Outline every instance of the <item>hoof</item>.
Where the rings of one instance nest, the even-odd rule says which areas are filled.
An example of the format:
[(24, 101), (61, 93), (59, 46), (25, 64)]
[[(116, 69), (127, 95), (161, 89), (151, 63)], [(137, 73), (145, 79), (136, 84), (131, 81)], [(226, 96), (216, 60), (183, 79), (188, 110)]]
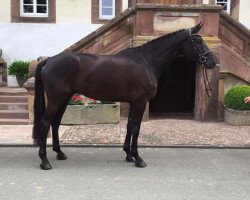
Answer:
[(142, 160), (136, 160), (135, 162), (135, 166), (141, 168), (146, 167), (146, 163)]
[(135, 162), (135, 161), (134, 157), (130, 156), (126, 156), (126, 161), (129, 162)]
[(49, 163), (45, 164), (41, 163), (43, 164), (40, 165), (41, 169), (45, 170), (49, 170), (52, 169), (51, 165)]
[(59, 154), (57, 156), (58, 161), (59, 160), (66, 160), (67, 158), (65, 154), (63, 153)]

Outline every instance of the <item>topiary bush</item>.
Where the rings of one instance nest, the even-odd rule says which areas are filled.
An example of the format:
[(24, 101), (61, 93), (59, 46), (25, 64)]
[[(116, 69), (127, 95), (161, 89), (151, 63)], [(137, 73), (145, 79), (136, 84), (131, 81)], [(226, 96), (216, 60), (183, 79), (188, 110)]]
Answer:
[(29, 67), (30, 63), (31, 62), (27, 61), (18, 60), (13, 62), (9, 65), (8, 72), (8, 74), (12, 76), (20, 77), (24, 77), (22, 78), (27, 79), (29, 75)]
[(229, 108), (236, 110), (250, 110), (250, 105), (249, 103), (245, 103), (244, 100), (247, 96), (250, 96), (250, 86), (245, 85), (242, 85), (233, 87), (230, 90), (229, 89), (225, 96), (224, 101), (226, 107)]

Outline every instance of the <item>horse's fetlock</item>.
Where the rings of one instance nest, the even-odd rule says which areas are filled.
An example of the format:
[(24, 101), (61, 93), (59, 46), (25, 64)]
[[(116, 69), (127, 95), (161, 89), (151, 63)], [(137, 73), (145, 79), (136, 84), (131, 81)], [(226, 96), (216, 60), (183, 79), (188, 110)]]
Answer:
[(123, 150), (127, 153), (130, 152), (130, 147), (127, 146), (123, 146)]
[(134, 157), (138, 157), (138, 151), (131, 151), (131, 155)]
[(57, 148), (53, 147), (53, 149), (52, 147), (53, 151), (58, 152), (60, 151), (60, 148), (56, 147)]
[(39, 156), (42, 160), (45, 156), (46, 157), (47, 152), (45, 151), (39, 150)]
[(61, 151), (60, 147), (61, 146), (57, 145), (54, 144), (52, 149), (54, 149), (52, 150), (56, 152)]

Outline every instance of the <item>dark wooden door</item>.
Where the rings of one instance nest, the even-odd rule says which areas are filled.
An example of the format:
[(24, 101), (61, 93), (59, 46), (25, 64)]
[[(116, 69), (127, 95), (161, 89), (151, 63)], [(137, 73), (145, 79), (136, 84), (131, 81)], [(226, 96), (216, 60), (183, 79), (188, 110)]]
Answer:
[(158, 82), (158, 86), (157, 93), (153, 100), (151, 100), (149, 106), (150, 114), (158, 114), (181, 113), (191, 113), (193, 114), (195, 102), (195, 86), (196, 68), (196, 64), (192, 62), (188, 62), (188, 61), (182, 58), (177, 60), (173, 63), (171, 68), (166, 70), (161, 76)]

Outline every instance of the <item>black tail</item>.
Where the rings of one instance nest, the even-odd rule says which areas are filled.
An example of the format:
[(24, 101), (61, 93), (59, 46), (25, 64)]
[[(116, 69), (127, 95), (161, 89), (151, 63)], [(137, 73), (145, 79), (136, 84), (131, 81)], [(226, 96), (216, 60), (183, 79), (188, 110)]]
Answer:
[(39, 132), (40, 134), (40, 122), (44, 114), (45, 110), (45, 104), (44, 89), (41, 77), (41, 72), (44, 65), (46, 64), (47, 60), (46, 58), (45, 60), (41, 61), (37, 66), (35, 74), (35, 90), (34, 109), (34, 122), (33, 131), (32, 135), (34, 140), (34, 144), (40, 144), (41, 138)]

